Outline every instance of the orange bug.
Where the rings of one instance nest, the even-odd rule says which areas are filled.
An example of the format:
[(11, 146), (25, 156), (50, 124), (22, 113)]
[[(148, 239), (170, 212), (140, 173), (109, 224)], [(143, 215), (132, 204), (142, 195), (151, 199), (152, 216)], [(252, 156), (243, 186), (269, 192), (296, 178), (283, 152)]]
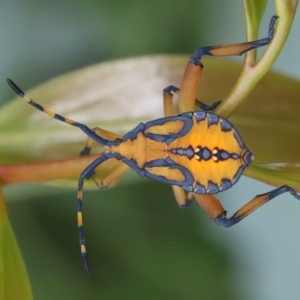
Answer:
[[(188, 63), (181, 85), (180, 89), (173, 86), (166, 87), (163, 92), (165, 113), (167, 117), (140, 124), (122, 137), (116, 134), (106, 132), (99, 128), (91, 129), (85, 125), (59, 115), (43, 107), (32, 100), (12, 81), (8, 79), (9, 86), (31, 105), (54, 118), (81, 129), (89, 137), (81, 155), (89, 155), (93, 141), (105, 145), (106, 151), (89, 165), (80, 175), (78, 186), (78, 199), (77, 214), (80, 246), (85, 271), (90, 274), (87, 258), (83, 229), (82, 214), (82, 193), (84, 180), (91, 177), (99, 188), (106, 188), (129, 168), (135, 170), (139, 175), (172, 185), (176, 199), (180, 207), (187, 207), (194, 196), (207, 213), (217, 224), (228, 227), (237, 223), (268, 201), (287, 191), (300, 201), (300, 196), (290, 187), (285, 185), (269, 192), (255, 197), (241, 208), (231, 218), (226, 218), (226, 212), (220, 203), (212, 194), (226, 190), (238, 181), (243, 171), (253, 159), (252, 154), (245, 145), (237, 131), (229, 121), (208, 111), (213, 109), (221, 102), (217, 102), (210, 106), (195, 100), (195, 104), (205, 111), (200, 111), (184, 113), (177, 116), (172, 116), (173, 106), (173, 94), (179, 94), (180, 101), (195, 99), (203, 68), (201, 61), (202, 55), (219, 56), (240, 55), (250, 50), (269, 44), (273, 37), (275, 23), (278, 16), (272, 16), (270, 23), (268, 37), (255, 41), (235, 44), (203, 47), (195, 50)], [(101, 180), (94, 173), (95, 168), (105, 161), (115, 157), (123, 162), (107, 179)], [(184, 190), (188, 192), (186, 196)]]

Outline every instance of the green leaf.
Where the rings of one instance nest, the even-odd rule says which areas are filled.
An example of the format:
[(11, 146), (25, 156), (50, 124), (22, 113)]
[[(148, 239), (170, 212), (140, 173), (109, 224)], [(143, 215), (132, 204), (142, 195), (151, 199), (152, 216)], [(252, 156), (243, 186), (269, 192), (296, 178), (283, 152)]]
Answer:
[[(216, 113), (227, 118), (233, 114), (233, 113), (250, 94), (260, 80), (265, 76), (280, 53), (285, 43), (292, 25), (297, 5), (298, 0), (290, 1), (276, 1), (276, 11), (277, 19), (275, 23), (274, 34), (273, 38), (268, 45), (260, 58), (256, 62), (256, 51), (250, 51), (245, 54), (244, 67), (239, 77), (229, 93), (224, 99), (224, 102), (216, 109)], [(253, 6), (249, 5), (250, 9), (248, 12), (246, 4), (247, 34), (247, 39), (252, 41), (257, 39), (257, 35), (259, 23), (262, 11), (259, 13), (255, 14), (258, 3)], [(247, 14), (252, 11), (251, 17)], [(268, 37), (269, 33), (268, 34), (263, 37)]]
[[(181, 58), (178, 62), (175, 57), (155, 56), (111, 61), (87, 67), (55, 78), (27, 92), (30, 97), (44, 106), (62, 115), (86, 124), (91, 127), (97, 126), (123, 135), (142, 121), (163, 117), (162, 100), (162, 90), (173, 81), (180, 78), (185, 62)], [(53, 119), (27, 104), (19, 97), (15, 97), (11, 102), (0, 109), (0, 137), (1, 141), (0, 148), (1, 155), (0, 162), (24, 163), (68, 158), (72, 155), (77, 158), (79, 152), (83, 147), (86, 140), (86, 135), (76, 128)], [(95, 147), (95, 152), (103, 151), (104, 147)], [(22, 82), (17, 83), (22, 89)]]
[[(179, 86), (188, 58), (188, 56), (154, 56), (109, 62), (85, 68), (56, 78), (27, 93), (35, 100), (61, 114), (87, 124), (91, 127), (96, 126), (122, 134), (143, 122), (163, 116), (162, 101), (162, 89), (171, 84)], [(300, 82), (276, 72), (269, 72), (259, 83), (253, 92), (230, 119), (241, 134), (246, 144), (255, 156), (254, 164), (269, 163), (296, 163), (300, 161), (298, 140), (300, 136), (300, 104), (299, 100)], [(52, 166), (59, 178), (68, 178), (53, 184), (76, 186), (78, 176), (88, 162), (78, 157), (87, 137), (78, 129), (53, 119), (28, 105), (18, 98), (0, 110), (0, 139), (6, 142), (0, 144), (1, 160), (8, 163), (17, 157), (21, 162), (53, 162)], [(216, 58), (203, 58), (205, 69), (198, 96), (200, 100), (210, 104), (224, 97), (236, 81), (242, 68), (240, 64)], [(31, 166), (35, 172), (30, 172), (30, 163), (24, 171), (14, 171), (10, 176), (23, 174), (27, 179), (29, 174), (39, 174), (34, 181), (49, 180), (50, 168), (47, 164), (42, 170), (39, 165)], [(111, 165), (104, 166), (102, 177), (110, 171)], [(7, 170), (0, 166), (0, 176), (7, 175)], [(95, 147), (94, 154), (103, 151), (103, 147)], [(95, 187), (92, 181), (87, 181), (88, 187)], [(74, 161), (58, 161), (63, 158), (67, 158)], [(40, 173), (38, 173), (36, 168), (40, 168)], [(212, 88), (217, 84), (218, 88)]]
[(247, 41), (251, 41), (257, 39), (258, 32), (259, 26), (261, 21), (267, 4), (267, 0), (244, 0), (244, 6), (246, 22), (247, 34)]
[(7, 300), (13, 300), (17, 299), (28, 300), (33, 299), (29, 280), (26, 269), (20, 250), (9, 221), (6, 212), (4, 195), (1, 188), (0, 193), (0, 299)]
[(229, 250), (224, 248), (217, 238), (212, 241), (213, 229), (219, 230), (196, 204), (192, 209), (182, 210), (178, 208), (169, 186), (149, 180), (126, 186), (108, 190), (84, 193), (84, 226), (91, 276), (86, 276), (82, 266), (75, 220), (76, 214), (76, 204), (74, 192), (66, 190), (60, 191), (52, 188), (33, 186), (22, 187), (19, 192), (12, 188), (8, 188), (13, 194), (14, 201), (10, 201), (9, 206), (12, 220), (21, 245), (23, 254), (28, 262), (28, 270), (35, 298), (44, 300), (61, 299), (141, 299), (145, 300), (162, 299), (236, 299), (235, 294), (240, 292), (238, 288), (230, 284), (233, 278), (227, 274), (233, 273)]
[(300, 193), (300, 163), (294, 163), (296, 164), (288, 163), (270, 163), (268, 164), (253, 164), (246, 169), (245, 174), (246, 175), (253, 178), (272, 185), (279, 186), (283, 185), (287, 185), (294, 188)]

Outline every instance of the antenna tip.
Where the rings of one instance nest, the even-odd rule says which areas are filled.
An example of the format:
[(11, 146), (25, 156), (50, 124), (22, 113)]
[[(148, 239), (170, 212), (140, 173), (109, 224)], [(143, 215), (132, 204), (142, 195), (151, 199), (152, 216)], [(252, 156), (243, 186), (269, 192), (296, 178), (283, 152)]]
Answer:
[(25, 93), (10, 79), (7, 79), (7, 82), (9, 85), (19, 96), (24, 97)]

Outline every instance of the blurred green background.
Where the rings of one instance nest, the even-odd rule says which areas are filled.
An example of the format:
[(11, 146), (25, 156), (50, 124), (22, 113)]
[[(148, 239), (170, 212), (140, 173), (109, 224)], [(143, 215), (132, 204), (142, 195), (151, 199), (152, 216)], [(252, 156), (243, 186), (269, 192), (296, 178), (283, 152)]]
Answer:
[[(194, 204), (187, 210), (178, 209), (170, 187), (144, 179), (128, 186), (126, 182), (111, 190), (85, 193), (85, 230), (93, 276), (88, 277), (84, 274), (80, 260), (77, 238), (75, 190), (66, 190), (40, 185), (16, 185), (5, 188), (9, 214), (25, 260), (31, 281), (35, 299), (130, 299), (271, 299), (298, 299), (298, 279), (300, 275), (300, 240), (298, 232), (300, 225), (300, 205), (288, 194), (262, 208), (235, 227), (228, 229), (218, 227)], [(4, 80), (8, 77), (12, 78), (26, 89), (60, 74), (91, 64), (111, 59), (161, 53), (190, 53), (198, 46), (245, 41), (245, 26), (242, 2), (232, 1), (142, 1), (55, 1), (47, 2), (2, 0), (0, 12), (1, 67), (0, 71), (1, 103), (5, 103), (14, 96)], [(243, 178), (237, 186), (219, 196), (230, 215), (255, 195), (270, 190), (268, 186)], [(294, 26), (285, 48), (275, 65), (276, 69), (300, 78), (299, 41), (300, 20), (297, 12)], [(264, 17), (260, 36), (264, 38), (270, 17), (275, 11), (271, 2)]]

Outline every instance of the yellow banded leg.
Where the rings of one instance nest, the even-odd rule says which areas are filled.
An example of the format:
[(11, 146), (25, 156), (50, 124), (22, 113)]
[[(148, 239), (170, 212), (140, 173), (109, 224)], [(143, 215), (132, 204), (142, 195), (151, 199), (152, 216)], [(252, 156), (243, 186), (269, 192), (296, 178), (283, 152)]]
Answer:
[(104, 188), (109, 186), (123, 175), (127, 171), (129, 167), (125, 164), (121, 162), (121, 164), (109, 175), (102, 181), (95, 176), (94, 172), (95, 168), (111, 158), (104, 153), (90, 164), (85, 170), (81, 173), (78, 185), (77, 204), (77, 216), (79, 239), (80, 249), (83, 263), (85, 271), (89, 276), (90, 272), (88, 262), (83, 229), (82, 203), (83, 195), (83, 184), (85, 179), (92, 177), (95, 182), (99, 188)]
[(77, 217), (78, 227), (79, 241), (82, 259), (85, 271), (89, 275), (90, 273), (87, 256), (87, 253), (85, 243), (83, 227), (82, 205), (83, 195), (83, 188), (84, 180), (89, 178), (93, 176), (94, 172), (95, 169), (104, 162), (112, 158), (114, 158), (113, 157), (106, 153), (104, 153), (93, 161), (90, 165), (89, 164), (81, 174), (78, 182), (77, 203)]
[[(23, 92), (12, 80), (8, 79), (7, 80), (7, 81), (10, 87), (21, 97), (25, 100), (31, 105), (35, 108), (43, 112), (51, 117), (56, 119), (64, 123), (66, 123), (82, 130), (88, 137), (105, 146), (110, 146), (114, 143), (112, 141), (104, 138), (99, 134), (98, 136), (94, 131), (84, 124), (78, 122), (60, 115), (55, 113), (39, 104), (34, 101)], [(82, 155), (88, 154), (90, 150), (86, 150), (86, 154), (84, 149)]]
[(88, 263), (87, 254), (83, 230), (82, 204), (83, 194), (82, 189), (83, 191), (83, 184), (84, 180), (91, 177), (99, 188), (105, 188), (110, 186), (114, 182), (118, 179), (127, 171), (129, 167), (125, 164), (121, 162), (119, 166), (109, 175), (102, 181), (93, 173), (96, 167), (104, 162), (109, 159), (104, 153), (87, 167), (82, 173), (80, 177), (78, 186), (77, 209), (77, 217), (79, 237), (80, 250), (85, 271), (89, 276), (90, 272)]

